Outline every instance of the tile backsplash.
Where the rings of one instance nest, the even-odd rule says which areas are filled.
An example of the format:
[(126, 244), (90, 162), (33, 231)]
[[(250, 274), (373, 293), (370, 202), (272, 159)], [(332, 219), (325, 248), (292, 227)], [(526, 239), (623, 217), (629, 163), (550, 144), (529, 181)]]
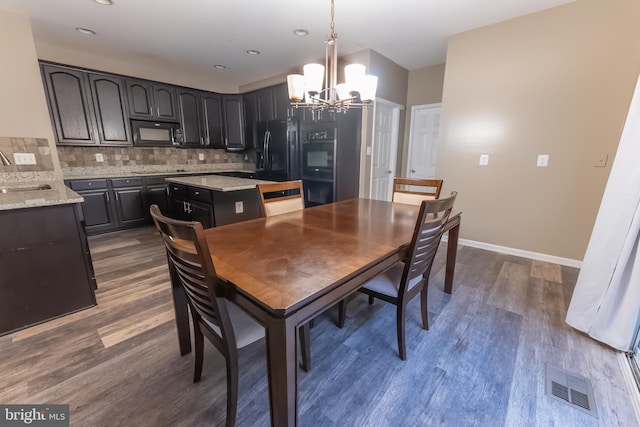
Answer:
[[(60, 165), (63, 170), (70, 168), (102, 168), (148, 166), (168, 166), (175, 167), (192, 165), (223, 164), (229, 163), (253, 166), (254, 162), (251, 155), (243, 153), (231, 153), (223, 150), (197, 149), (184, 149), (164, 147), (94, 147), (58, 146), (57, 148)], [(101, 155), (103, 162), (96, 161), (96, 155)], [(199, 160), (199, 154), (203, 154), (204, 160)]]
[[(43, 138), (17, 137), (4, 137), (0, 136), (0, 149), (12, 164), (6, 165), (0, 163), (0, 182), (50, 181), (55, 179), (55, 169), (51, 151), (47, 139)], [(36, 163), (35, 165), (17, 165), (13, 153), (30, 153), (34, 155)]]

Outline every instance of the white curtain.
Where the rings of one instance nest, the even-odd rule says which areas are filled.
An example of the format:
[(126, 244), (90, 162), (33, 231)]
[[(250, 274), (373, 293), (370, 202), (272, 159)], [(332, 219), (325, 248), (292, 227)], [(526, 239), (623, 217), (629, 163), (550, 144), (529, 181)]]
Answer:
[(640, 79), (636, 86), (616, 155), (589, 243), (566, 318), (569, 325), (614, 348), (624, 351), (632, 350), (636, 332), (639, 326), (640, 310), (640, 257), (638, 253), (640, 230)]

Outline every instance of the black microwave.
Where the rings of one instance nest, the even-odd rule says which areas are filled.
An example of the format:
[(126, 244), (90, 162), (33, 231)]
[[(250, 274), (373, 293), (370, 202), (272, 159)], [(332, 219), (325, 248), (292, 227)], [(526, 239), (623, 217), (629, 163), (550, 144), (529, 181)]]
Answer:
[(144, 120), (131, 120), (131, 127), (133, 138), (133, 142), (134, 146), (181, 146), (183, 142), (183, 136), (179, 123), (173, 122), (150, 121)]

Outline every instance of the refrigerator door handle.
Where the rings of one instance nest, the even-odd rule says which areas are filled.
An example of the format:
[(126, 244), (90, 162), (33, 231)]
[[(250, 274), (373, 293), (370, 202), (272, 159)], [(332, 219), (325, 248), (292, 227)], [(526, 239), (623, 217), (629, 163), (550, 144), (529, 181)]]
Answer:
[(270, 131), (267, 130), (265, 134), (265, 168), (267, 172), (271, 172), (271, 162), (269, 150), (270, 140), (271, 136)]

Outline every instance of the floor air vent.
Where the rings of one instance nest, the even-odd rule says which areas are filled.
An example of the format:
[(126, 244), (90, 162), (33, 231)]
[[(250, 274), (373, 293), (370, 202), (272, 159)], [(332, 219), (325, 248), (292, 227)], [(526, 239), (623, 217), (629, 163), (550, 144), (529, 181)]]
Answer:
[(551, 397), (570, 405), (597, 418), (598, 416), (591, 381), (586, 378), (557, 367), (548, 364), (546, 365), (545, 386), (546, 394)]

